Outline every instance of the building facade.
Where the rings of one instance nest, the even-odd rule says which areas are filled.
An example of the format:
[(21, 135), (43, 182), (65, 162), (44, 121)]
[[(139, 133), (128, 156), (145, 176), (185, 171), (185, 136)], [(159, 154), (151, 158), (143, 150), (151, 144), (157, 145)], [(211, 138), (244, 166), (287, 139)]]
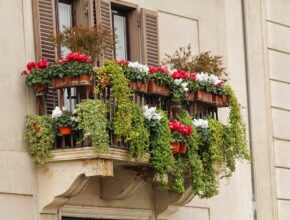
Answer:
[[(288, 186), (290, 181), (290, 107), (289, 103), (290, 81), (290, 44), (288, 40), (290, 36), (290, 2), (286, 0), (179, 0), (154, 0), (102, 1), (78, 0), (70, 1), (40, 0), (16, 0), (8, 1), (0, 0), (0, 25), (2, 29), (0, 36), (1, 77), (0, 92), (2, 100), (0, 134), (0, 219), (18, 220), (97, 219), (153, 219), (252, 220), (289, 220), (290, 202), (290, 191)], [(123, 152), (111, 150), (110, 155), (94, 155), (90, 149), (77, 149), (59, 150), (45, 166), (36, 166), (27, 150), (27, 145), (24, 139), (24, 121), (27, 114), (36, 112), (35, 98), (32, 91), (26, 88), (20, 72), (28, 61), (38, 59), (43, 56), (52, 58), (56, 52), (46, 40), (51, 31), (56, 31), (62, 24), (91, 25), (99, 19), (106, 21), (107, 11), (111, 11), (115, 26), (123, 22), (119, 9), (125, 9), (131, 29), (127, 34), (137, 47), (130, 47), (125, 51), (120, 49), (119, 54), (128, 54), (128, 58), (158, 65), (166, 53), (171, 53), (179, 47), (191, 43), (195, 54), (206, 51), (222, 55), (229, 74), (229, 82), (237, 93), (247, 125), (249, 144), (253, 158), (253, 163), (239, 163), (236, 171), (231, 178), (219, 180), (220, 193), (211, 199), (203, 200), (191, 196), (190, 190), (179, 196), (159, 191), (150, 184), (123, 168), (132, 164)], [(158, 31), (154, 35), (157, 40), (158, 51), (154, 53), (154, 45), (144, 37), (148, 33), (144, 25), (151, 15), (155, 20), (152, 29), (156, 26)], [(70, 20), (67, 3), (74, 2), (74, 15)], [(226, 120), (227, 109), (220, 110), (221, 120)], [(64, 4), (60, 10), (59, 2)], [(107, 25), (112, 25), (112, 18)]]

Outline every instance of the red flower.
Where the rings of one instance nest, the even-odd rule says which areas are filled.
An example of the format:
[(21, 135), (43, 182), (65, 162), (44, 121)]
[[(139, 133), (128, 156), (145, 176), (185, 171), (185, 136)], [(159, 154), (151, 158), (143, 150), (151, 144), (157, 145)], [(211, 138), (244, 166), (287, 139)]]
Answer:
[(187, 126), (176, 120), (175, 120), (171, 122), (170, 121), (169, 126), (171, 131), (176, 131), (185, 135), (189, 135), (192, 134), (192, 128), (191, 126)]
[(197, 77), (195, 76), (198, 75), (194, 72), (195, 73), (191, 73), (191, 79), (194, 81), (196, 81)]
[(87, 54), (82, 54), (79, 52), (72, 52), (68, 54), (65, 58), (61, 58), (60, 63), (72, 61), (84, 62), (89, 63), (91, 62), (91, 57), (86, 55)]
[(28, 75), (27, 71), (22, 71), (21, 76), (27, 76)]
[(46, 69), (49, 65), (49, 63), (47, 59), (44, 59), (39, 62), (40, 63), (35, 64), (36, 68), (39, 69)]
[(123, 65), (128, 66), (129, 62), (125, 60), (119, 60), (115, 59), (113, 61), (116, 63), (120, 64), (118, 65)]
[(218, 86), (222, 87), (223, 83), (223, 81), (220, 81), (218, 84)]
[(26, 66), (28, 71), (31, 72), (32, 70), (32, 69), (36, 68), (36, 63), (33, 61), (29, 61), (31, 62), (28, 62)]
[(149, 66), (149, 72), (152, 74), (159, 72), (166, 73), (168, 73), (168, 69), (166, 67), (162, 66)]
[(188, 79), (189, 77), (186, 71), (182, 70), (177, 70), (179, 71), (176, 71), (172, 74), (171, 75), (172, 78), (177, 79)]

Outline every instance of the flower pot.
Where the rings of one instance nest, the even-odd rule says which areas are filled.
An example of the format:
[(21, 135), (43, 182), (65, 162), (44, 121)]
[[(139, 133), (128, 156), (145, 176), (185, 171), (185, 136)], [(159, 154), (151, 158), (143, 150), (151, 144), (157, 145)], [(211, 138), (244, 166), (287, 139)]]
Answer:
[(45, 85), (39, 85), (34, 87), (33, 86), (33, 90), (36, 92), (41, 92), (46, 90), (47, 88), (47, 86)]
[(79, 78), (79, 85), (90, 85), (92, 80), (92, 76), (87, 74), (83, 74), (85, 75), (81, 75)]
[(169, 96), (169, 88), (165, 86), (161, 86), (155, 82), (155, 81), (151, 79), (151, 80), (148, 81), (147, 89), (147, 93), (152, 94), (164, 96)]
[(213, 103), (218, 107), (227, 107), (228, 105), (228, 97), (225, 95), (220, 96), (216, 95), (214, 95), (213, 98)]
[(172, 153), (179, 153), (179, 149), (180, 147), (179, 143), (175, 142), (171, 144), (173, 145), (172, 146), (171, 149)]
[(199, 90), (195, 92), (194, 95), (194, 100), (197, 101), (204, 102), (209, 104), (213, 104), (213, 97), (212, 93), (202, 90)]
[(228, 96), (227, 95), (223, 95), (222, 98), (223, 106), (221, 107), (227, 107), (228, 105)]
[(181, 145), (179, 148), (179, 153), (181, 154), (185, 154), (187, 150), (187, 146), (184, 144), (185, 145)]
[(192, 92), (188, 92), (186, 95), (185, 100), (188, 101), (194, 101), (194, 93)]
[(60, 127), (59, 129), (59, 133), (62, 135), (71, 135), (72, 133), (72, 129), (68, 127)]
[(57, 77), (58, 78), (53, 78), (52, 81), (52, 87), (55, 88), (62, 88), (66, 87), (66, 83), (64, 79), (65, 78), (61, 78)]
[(37, 121), (33, 123), (33, 126), (35, 133), (39, 133), (40, 129), (38, 122)]
[(133, 90), (137, 92), (139, 92), (146, 93), (147, 91), (147, 83), (143, 83), (142, 81), (130, 81), (129, 83), (129, 87)]
[(79, 84), (79, 77), (68, 77), (67, 81), (67, 85), (68, 87), (71, 86), (78, 86)]

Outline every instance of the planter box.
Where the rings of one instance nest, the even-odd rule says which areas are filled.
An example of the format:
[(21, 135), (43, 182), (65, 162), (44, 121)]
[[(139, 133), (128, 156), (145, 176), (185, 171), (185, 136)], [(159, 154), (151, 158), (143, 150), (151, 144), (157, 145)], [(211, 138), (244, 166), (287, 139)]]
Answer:
[(188, 92), (185, 97), (186, 102), (187, 101), (189, 101), (193, 102), (194, 100), (194, 93), (192, 92)]
[(169, 96), (169, 88), (165, 86), (161, 86), (158, 84), (153, 80), (149, 80), (148, 82), (147, 89), (147, 93), (150, 94), (158, 95), (163, 96)]
[(195, 92), (194, 95), (194, 100), (196, 101), (205, 102), (203, 103), (213, 104), (213, 97), (212, 93), (202, 90), (199, 90)]
[(218, 107), (228, 107), (228, 96), (224, 95), (222, 96), (214, 95), (213, 98), (213, 103)]
[(62, 88), (70, 87), (83, 86), (88, 86), (92, 84), (92, 76), (88, 75), (81, 75), (83, 76), (74, 77), (70, 77), (56, 78), (52, 79), (52, 84), (53, 88), (57, 89)]
[(147, 83), (144, 83), (140, 81), (130, 81), (129, 83), (129, 87), (133, 90), (137, 92), (146, 93), (147, 91)]
[(33, 86), (33, 90), (36, 92), (43, 92), (43, 91), (47, 90), (47, 86), (45, 85), (39, 85), (34, 87)]

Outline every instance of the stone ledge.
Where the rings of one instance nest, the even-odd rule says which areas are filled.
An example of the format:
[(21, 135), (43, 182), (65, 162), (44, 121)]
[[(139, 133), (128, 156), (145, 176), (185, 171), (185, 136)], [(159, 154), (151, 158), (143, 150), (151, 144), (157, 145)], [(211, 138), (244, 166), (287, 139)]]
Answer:
[(125, 165), (148, 165), (149, 163), (149, 158), (146, 158), (142, 160), (137, 160), (128, 158), (128, 151), (123, 149), (108, 148), (110, 150), (106, 153), (97, 153), (91, 148), (93, 147), (82, 147), (80, 148), (76, 148), (64, 149), (54, 150), (52, 151), (53, 155), (54, 156), (47, 161), (50, 162), (66, 161), (77, 160), (92, 159), (97, 158), (113, 160), (115, 164), (116, 163), (120, 165), (124, 164)]

